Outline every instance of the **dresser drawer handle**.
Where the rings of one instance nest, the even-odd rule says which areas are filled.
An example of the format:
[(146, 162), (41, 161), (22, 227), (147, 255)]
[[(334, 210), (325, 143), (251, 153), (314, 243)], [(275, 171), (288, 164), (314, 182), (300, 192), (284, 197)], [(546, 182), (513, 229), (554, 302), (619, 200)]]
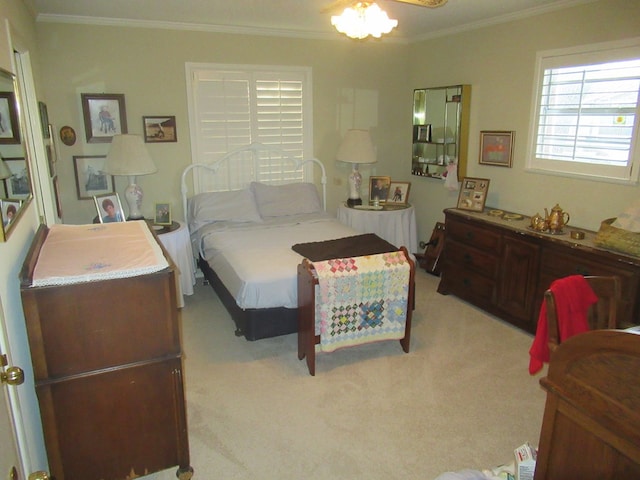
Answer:
[(473, 240), (474, 236), (474, 232), (470, 231), (466, 233), (466, 235), (467, 239), (472, 240)]
[(589, 276), (590, 274), (588, 268), (583, 266), (577, 266), (575, 270), (577, 274), (585, 276)]
[(469, 263), (473, 262), (472, 261), (472, 257), (469, 253), (465, 253), (463, 256), (463, 258), (464, 262)]
[(463, 285), (466, 287), (470, 287), (471, 285), (471, 280), (468, 278), (464, 278), (462, 281)]

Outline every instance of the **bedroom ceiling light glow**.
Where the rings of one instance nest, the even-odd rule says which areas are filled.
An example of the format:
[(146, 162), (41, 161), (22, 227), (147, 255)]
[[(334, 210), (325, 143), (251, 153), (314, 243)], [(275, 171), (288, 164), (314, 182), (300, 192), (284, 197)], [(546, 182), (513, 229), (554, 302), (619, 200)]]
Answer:
[(331, 23), (339, 32), (344, 34), (351, 38), (362, 39), (370, 35), (376, 38), (380, 38), (383, 34), (387, 34), (398, 25), (398, 21), (394, 19), (390, 19), (387, 15), (376, 3), (364, 2), (358, 2), (351, 7), (346, 8), (340, 16), (331, 16)]
[(125, 176), (129, 176), (129, 184), (125, 190), (125, 197), (129, 207), (129, 219), (135, 220), (145, 218), (140, 210), (143, 197), (143, 190), (136, 183), (135, 176), (149, 174), (157, 172), (157, 168), (150, 156), (141, 136), (128, 134), (121, 134), (112, 136), (111, 146), (106, 158), (104, 166), (104, 171), (112, 175)]
[(360, 188), (362, 181), (362, 177), (358, 169), (358, 164), (371, 164), (377, 162), (376, 155), (369, 131), (365, 130), (352, 129), (347, 131), (343, 140), (337, 152), (336, 159), (340, 161), (352, 164), (352, 171), (349, 176), (348, 180), (349, 184), (349, 197), (347, 201), (347, 206), (361, 205)]

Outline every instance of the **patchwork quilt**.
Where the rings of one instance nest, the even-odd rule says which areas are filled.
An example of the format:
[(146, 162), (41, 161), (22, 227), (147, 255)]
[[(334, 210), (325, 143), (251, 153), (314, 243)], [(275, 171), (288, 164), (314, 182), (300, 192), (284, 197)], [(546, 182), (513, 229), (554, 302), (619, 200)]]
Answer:
[(332, 259), (313, 263), (319, 283), (315, 291), (315, 334), (320, 336), (319, 351), (331, 352), (339, 348), (381, 340), (400, 339), (404, 338), (409, 294), (410, 264), (401, 250), (387, 253), (347, 258)]

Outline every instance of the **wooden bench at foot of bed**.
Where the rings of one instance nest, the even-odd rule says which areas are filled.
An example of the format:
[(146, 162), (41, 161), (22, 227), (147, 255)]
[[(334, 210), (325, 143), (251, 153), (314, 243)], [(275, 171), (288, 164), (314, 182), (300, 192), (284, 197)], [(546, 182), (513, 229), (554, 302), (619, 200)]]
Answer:
[(415, 291), (415, 266), (405, 247), (396, 251), (371, 255), (312, 262), (305, 258), (298, 267), (298, 357), (301, 361), (305, 357), (310, 375), (315, 375), (316, 344), (322, 352), (329, 352), (339, 348), (383, 340), (398, 339), (405, 353), (409, 353), (410, 345), (411, 322)]

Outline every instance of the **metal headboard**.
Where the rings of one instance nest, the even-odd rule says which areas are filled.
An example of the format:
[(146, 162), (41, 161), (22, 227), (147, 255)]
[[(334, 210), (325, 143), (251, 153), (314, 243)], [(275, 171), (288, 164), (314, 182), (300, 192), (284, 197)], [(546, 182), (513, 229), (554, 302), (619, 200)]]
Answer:
[[(188, 216), (187, 204), (189, 190), (186, 179), (187, 175), (193, 170), (203, 169), (212, 173), (216, 174), (222, 166), (231, 162), (237, 159), (242, 159), (246, 160), (248, 154), (253, 161), (253, 168), (252, 170), (254, 177), (258, 171), (258, 167), (263, 160), (265, 154), (269, 157), (274, 156), (291, 162), (295, 170), (299, 170), (304, 165), (310, 162), (317, 164), (321, 171), (322, 205), (326, 212), (326, 185), (327, 181), (325, 168), (321, 161), (315, 158), (305, 159), (298, 159), (294, 158), (289, 154), (278, 147), (256, 143), (251, 144), (231, 151), (218, 160), (210, 164), (203, 164), (199, 163), (190, 165), (184, 169), (181, 178), (181, 190), (183, 209), (186, 220)], [(252, 181), (258, 181), (257, 177), (251, 178), (245, 187)], [(192, 178), (195, 186), (196, 179)]]

